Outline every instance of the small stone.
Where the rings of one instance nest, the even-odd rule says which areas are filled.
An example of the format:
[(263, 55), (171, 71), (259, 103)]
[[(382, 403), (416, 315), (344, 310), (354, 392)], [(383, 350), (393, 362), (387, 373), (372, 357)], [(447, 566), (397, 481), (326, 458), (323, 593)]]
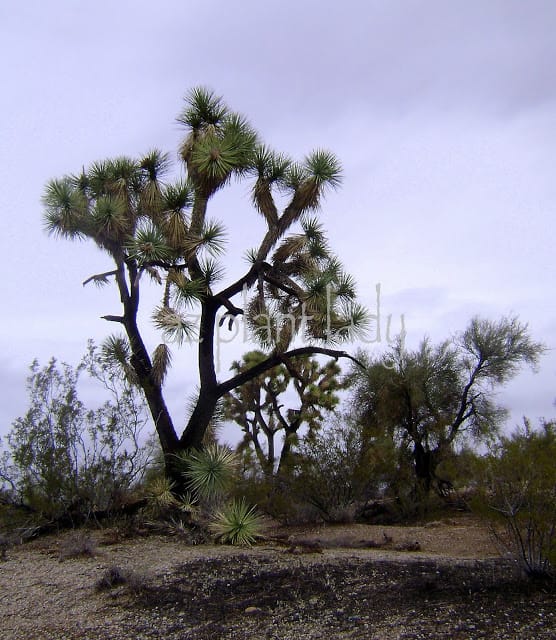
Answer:
[(248, 606), (244, 611), (245, 614), (254, 616), (257, 615), (261, 615), (265, 612), (260, 608), (255, 606)]

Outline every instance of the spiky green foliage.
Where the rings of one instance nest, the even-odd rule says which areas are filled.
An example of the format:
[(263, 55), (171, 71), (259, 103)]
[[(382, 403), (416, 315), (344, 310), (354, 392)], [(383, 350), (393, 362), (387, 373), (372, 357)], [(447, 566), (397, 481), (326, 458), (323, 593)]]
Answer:
[(174, 184), (165, 185), (162, 191), (162, 207), (164, 211), (177, 212), (182, 212), (191, 207), (194, 198), (192, 185), (185, 181), (179, 181), (178, 183)]
[(198, 235), (188, 237), (183, 246), (186, 252), (196, 254), (200, 251), (205, 251), (210, 255), (214, 257), (218, 256), (224, 253), (225, 247), (225, 242), (227, 234), (224, 226), (220, 223), (216, 221), (206, 221)]
[(264, 145), (260, 145), (255, 148), (253, 160), (254, 169), (261, 180), (265, 180), (269, 184), (277, 183), (279, 184), (283, 181), (292, 162), (290, 158), (286, 155), (275, 151)]
[(100, 348), (100, 360), (107, 365), (112, 366), (116, 366), (122, 371), (129, 383), (136, 385), (138, 384), (137, 374), (130, 363), (131, 351), (127, 338), (121, 335), (111, 335), (104, 340)]
[(152, 149), (143, 156), (143, 157), (139, 162), (139, 167), (147, 172), (147, 178), (154, 184), (158, 183), (168, 172), (170, 170), (171, 164), (169, 153), (164, 153), (157, 149)]
[(211, 258), (207, 258), (199, 261), (199, 267), (200, 273), (205, 283), (207, 288), (211, 288), (216, 283), (224, 278), (225, 273), (222, 264)]
[(179, 308), (187, 308), (196, 305), (203, 297), (206, 293), (206, 283), (200, 279), (191, 280), (182, 273), (178, 272), (174, 272), (171, 277), (171, 281), (174, 286), (173, 289), (175, 299)]
[(257, 141), (257, 134), (244, 117), (229, 110), (221, 98), (214, 95), (211, 91), (202, 88), (193, 90), (186, 99), (187, 107), (177, 120), (188, 129), (188, 135), (181, 148), (182, 156), (187, 165), (189, 174), (204, 197), (209, 197), (229, 182), (232, 176), (243, 174), (252, 168)]
[(130, 355), (129, 343), (127, 341), (123, 336), (112, 335), (105, 339), (101, 346), (101, 357), (107, 361), (114, 361), (122, 365), (128, 362)]
[(326, 184), (334, 188), (340, 187), (342, 174), (341, 166), (334, 154), (329, 151), (320, 149), (315, 151), (306, 158), (305, 165), (309, 176), (319, 185)]
[(203, 87), (196, 87), (190, 91), (186, 97), (186, 107), (178, 117), (178, 121), (195, 131), (211, 126), (216, 128), (228, 112), (228, 108), (224, 103), (222, 97), (217, 96), (210, 89)]
[(181, 458), (183, 473), (190, 491), (201, 499), (210, 500), (223, 495), (230, 486), (237, 466), (237, 459), (233, 451), (227, 447), (215, 444), (211, 444), (202, 450), (196, 450), (189, 452)]
[(250, 546), (255, 543), (261, 533), (262, 519), (257, 513), (255, 507), (248, 505), (244, 499), (240, 499), (232, 502), (216, 514), (211, 524), (211, 530), (221, 542), (241, 546)]
[(45, 208), (45, 227), (49, 233), (69, 238), (80, 238), (84, 235), (83, 220), (86, 210), (87, 203), (81, 191), (77, 189), (70, 178), (66, 177), (60, 180), (53, 180), (48, 183), (42, 200)]
[(133, 239), (127, 246), (129, 257), (136, 260), (139, 265), (152, 262), (162, 262), (171, 260), (174, 253), (173, 249), (167, 244), (165, 236), (161, 229), (151, 224), (138, 228)]
[(157, 512), (161, 512), (165, 510), (177, 507), (178, 503), (173, 491), (174, 487), (174, 483), (168, 478), (164, 476), (157, 476), (146, 486), (146, 493), (147, 499), (152, 509)]

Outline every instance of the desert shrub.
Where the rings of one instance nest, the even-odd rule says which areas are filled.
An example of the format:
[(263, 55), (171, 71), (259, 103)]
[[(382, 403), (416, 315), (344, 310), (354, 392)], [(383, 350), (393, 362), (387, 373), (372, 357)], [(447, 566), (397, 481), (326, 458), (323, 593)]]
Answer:
[[(119, 507), (131, 489), (141, 481), (155, 450), (154, 440), (143, 435), (148, 421), (140, 392), (117, 365), (103, 357), (102, 353), (91, 342), (86, 354), (77, 368), (51, 360), (47, 366), (41, 368), (36, 360), (32, 365), (27, 384), (31, 406), (25, 415), (16, 419), (6, 439), (6, 447), (0, 455), (0, 486), (13, 502), (26, 505), (40, 517), (56, 520), (82, 521), (95, 512)], [(78, 393), (93, 386), (106, 400), (92, 409), (87, 408)]]
[(358, 427), (347, 421), (342, 423), (338, 422), (303, 440), (299, 446), (298, 464), (292, 484), (294, 500), (307, 503), (317, 509), (325, 520), (337, 522), (353, 519), (356, 509), (366, 502), (371, 492), (373, 474), (365, 458), (361, 433)]
[(542, 422), (539, 429), (534, 430), (526, 420), (524, 426), (502, 440), (486, 461), (481, 491), (474, 502), (475, 508), (490, 521), (497, 539), (505, 545), (531, 576), (556, 576), (556, 425), (551, 422)]
[(452, 504), (464, 510), (469, 509), (469, 504), (479, 485), (484, 474), (485, 457), (468, 444), (459, 449), (448, 452), (437, 467), (437, 474), (448, 482), (452, 488), (446, 497), (448, 504)]
[(9, 540), (8, 539), (5, 535), (0, 534), (0, 560), (5, 560), (7, 556), (7, 552), (9, 548), (10, 544)]
[(291, 474), (282, 472), (274, 476), (266, 475), (260, 473), (245, 473), (234, 486), (231, 496), (237, 499), (244, 498), (249, 504), (256, 504), (259, 510), (284, 524), (302, 524), (315, 521), (321, 518), (317, 509), (298, 496), (295, 479)]
[(101, 577), (95, 582), (95, 591), (100, 592), (107, 591), (119, 586), (125, 585), (130, 592), (135, 593), (139, 593), (147, 588), (147, 579), (142, 575), (130, 570), (123, 569), (115, 565), (106, 569)]
[(101, 577), (97, 581), (95, 584), (95, 591), (105, 591), (113, 588), (116, 586), (124, 584), (127, 582), (127, 574), (118, 566), (112, 566), (107, 568)]

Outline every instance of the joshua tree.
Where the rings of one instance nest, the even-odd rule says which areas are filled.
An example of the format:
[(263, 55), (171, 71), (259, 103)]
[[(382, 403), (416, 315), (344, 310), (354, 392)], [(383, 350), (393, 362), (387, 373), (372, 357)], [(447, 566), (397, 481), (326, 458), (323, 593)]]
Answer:
[[(101, 317), (122, 326), (126, 337), (111, 337), (106, 345), (144, 391), (165, 455), (200, 446), (217, 404), (225, 394), (278, 365), (311, 354), (350, 357), (343, 351), (332, 348), (365, 328), (366, 312), (355, 301), (355, 285), (329, 248), (317, 216), (325, 190), (338, 188), (342, 174), (338, 160), (329, 151), (315, 150), (299, 163), (266, 147), (244, 117), (230, 110), (220, 97), (201, 87), (189, 92), (184, 109), (178, 119), (187, 132), (179, 148), (187, 178), (174, 182), (166, 180), (169, 169), (168, 155), (154, 149), (139, 159), (121, 157), (92, 164), (86, 171), (49, 181), (44, 197), (46, 227), (51, 234), (70, 239), (91, 239), (112, 260), (111, 268), (84, 281), (99, 284), (116, 283), (122, 304), (122, 312)], [(212, 197), (234, 178), (251, 181), (253, 207), (264, 218), (265, 229), (258, 247), (247, 252), (249, 263), (242, 277), (221, 286), (216, 283), (224, 277), (226, 231), (221, 222), (207, 218)], [(167, 342), (181, 343), (194, 337), (198, 343), (199, 395), (181, 437), (176, 431), (163, 396), (163, 381), (172, 357)], [(219, 382), (215, 365), (215, 333), (220, 326), (232, 330), (241, 317), (251, 336), (266, 348), (267, 356), (251, 368)], [(153, 320), (165, 339), (149, 354), (138, 323), (141, 282), (148, 276), (161, 285), (161, 303), (154, 311)], [(305, 346), (293, 347), (295, 336), (305, 339)], [(198, 321), (194, 322), (185, 314), (194, 308)]]
[[(283, 469), (288, 461), (293, 445), (299, 437), (299, 430), (304, 424), (307, 428), (309, 438), (321, 425), (325, 411), (332, 411), (339, 402), (338, 391), (346, 387), (340, 376), (340, 368), (334, 359), (323, 365), (315, 358), (307, 356), (279, 366), (267, 371), (224, 396), (224, 415), (241, 426), (244, 436), (239, 448), (253, 447), (257, 460), (267, 476)], [(241, 362), (235, 361), (231, 367), (235, 374), (247, 371), (267, 357), (263, 352), (257, 350), (246, 353)], [(287, 390), (293, 390), (297, 396), (296, 407), (285, 408)], [(280, 450), (276, 449), (276, 434), (283, 434), (283, 441)]]

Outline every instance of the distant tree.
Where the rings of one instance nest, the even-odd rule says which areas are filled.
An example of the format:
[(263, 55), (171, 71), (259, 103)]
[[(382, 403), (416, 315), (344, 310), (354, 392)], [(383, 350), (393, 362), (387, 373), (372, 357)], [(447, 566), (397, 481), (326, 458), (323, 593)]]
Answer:
[(354, 369), (352, 404), (354, 414), (358, 415), (365, 434), (365, 446), (371, 447), (374, 439), (383, 438), (385, 434), (395, 442), (402, 458), (409, 454), (413, 463), (417, 489), (428, 493), (432, 487), (441, 492), (450, 486), (437, 472), (439, 464), (451, 453), (456, 442), (468, 437), (483, 442), (493, 439), (506, 416), (506, 411), (495, 403), (495, 390), (514, 377), (524, 364), (535, 368), (544, 349), (543, 345), (531, 339), (527, 327), (514, 318), (504, 318), (496, 322), (475, 317), (467, 329), (453, 339), (434, 346), (426, 338), (415, 352), (406, 350), (400, 340), (386, 353), (376, 359), (367, 358), (367, 369)]
[[(165, 181), (169, 168), (168, 155), (155, 150), (138, 159), (123, 157), (95, 163), (81, 173), (50, 181), (44, 196), (46, 226), (50, 233), (73, 240), (90, 239), (109, 256), (113, 266), (105, 272), (91, 276), (85, 281), (102, 285), (114, 280), (122, 303), (122, 313), (102, 317), (123, 327), (126, 339), (113, 340), (114, 355), (125, 366), (132, 369), (148, 403), (167, 460), (182, 449), (199, 448), (219, 400), (228, 393), (278, 365), (316, 353), (338, 358), (349, 354), (331, 347), (351, 338), (366, 325), (367, 313), (355, 301), (355, 284), (329, 248), (319, 220), (315, 217), (327, 189), (339, 187), (342, 172), (338, 160), (328, 151), (316, 150), (299, 163), (266, 147), (244, 117), (230, 110), (221, 98), (202, 88), (191, 90), (178, 121), (187, 129), (180, 150), (187, 178), (176, 181)], [(256, 248), (247, 252), (249, 264), (243, 276), (219, 288), (217, 282), (224, 277), (226, 231), (221, 222), (208, 218), (209, 203), (232, 179), (251, 180), (252, 202), (267, 228)], [(198, 341), (199, 393), (184, 433), (178, 435), (164, 399), (163, 383), (171, 358), (167, 340), (179, 344), (191, 338)], [(233, 330), (238, 316), (243, 316), (251, 337), (263, 345), (267, 354), (258, 364), (223, 381), (217, 379), (215, 360), (216, 331), (223, 326)], [(154, 324), (162, 331), (164, 341), (150, 354), (138, 324), (141, 284), (146, 276), (161, 286), (161, 303), (153, 312)], [(294, 337), (302, 335), (308, 346), (293, 348)], [(236, 219), (231, 226), (237, 230), (248, 221)], [(245, 304), (234, 301), (243, 293)]]
[[(260, 375), (224, 396), (224, 416), (242, 426), (244, 437), (239, 450), (252, 447), (262, 470), (269, 476), (284, 469), (288, 463), (293, 445), (298, 441), (300, 428), (305, 425), (309, 437), (321, 427), (325, 412), (333, 410), (340, 400), (338, 392), (346, 386), (340, 378), (340, 368), (334, 359), (322, 365), (315, 358), (305, 357), (279, 366)], [(248, 370), (265, 359), (266, 355), (260, 351), (251, 351), (244, 355), (241, 362), (235, 361), (231, 366), (236, 375)], [(282, 435), (281, 447), (277, 448), (276, 435)], [(295, 395), (297, 400), (287, 396), (288, 392)]]
[[(43, 368), (37, 361), (33, 362), (27, 383), (30, 405), (25, 415), (15, 420), (7, 436), (0, 467), (0, 483), (12, 499), (49, 518), (72, 516), (85, 517), (93, 512), (113, 508), (132, 487), (141, 481), (155, 452), (154, 440), (145, 432), (149, 418), (139, 391), (112, 362), (103, 358), (101, 351), (90, 342), (88, 351), (76, 369), (53, 359)], [(79, 396), (79, 383), (85, 379), (104, 400), (94, 408), (88, 408)]]

